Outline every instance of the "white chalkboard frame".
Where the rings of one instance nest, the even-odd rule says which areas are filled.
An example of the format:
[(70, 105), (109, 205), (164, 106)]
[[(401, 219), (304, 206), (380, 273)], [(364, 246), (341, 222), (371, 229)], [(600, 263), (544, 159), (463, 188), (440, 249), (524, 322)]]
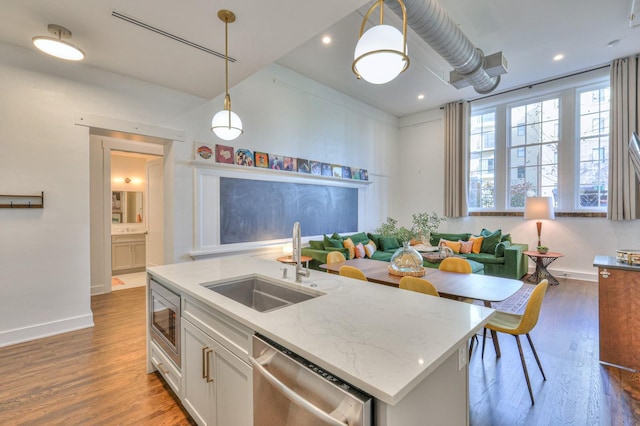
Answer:
[[(214, 163), (204, 164), (198, 161), (189, 162), (194, 171), (194, 249), (188, 254), (193, 258), (224, 253), (237, 252), (243, 252), (279, 246), (291, 241), (288, 238), (273, 240), (231, 244), (220, 244), (220, 201), (219, 194), (221, 177), (309, 184), (338, 186), (358, 189), (358, 224), (365, 223), (364, 208), (367, 202), (367, 188), (373, 181), (365, 181), (342, 179), (325, 176), (310, 175), (300, 173)], [(319, 236), (309, 236), (302, 239), (304, 243)]]

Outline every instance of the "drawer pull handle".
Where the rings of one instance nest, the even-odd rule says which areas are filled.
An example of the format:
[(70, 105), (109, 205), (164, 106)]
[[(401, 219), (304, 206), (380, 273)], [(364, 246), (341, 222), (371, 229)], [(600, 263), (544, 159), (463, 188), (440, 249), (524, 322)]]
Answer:
[(168, 376), (170, 373), (170, 371), (164, 368), (163, 367), (162, 362), (161, 362), (157, 364), (157, 367), (163, 375)]
[(208, 373), (208, 368), (207, 355), (206, 351), (209, 349), (207, 345), (202, 348), (202, 378), (206, 380)]
[(210, 374), (211, 370), (210, 360), (209, 353), (213, 353), (213, 349), (208, 349), (205, 351), (206, 365), (206, 382), (208, 383), (213, 382), (214, 379), (212, 378)]
[(600, 274), (603, 278), (608, 278), (610, 276), (610, 272), (609, 271), (605, 269), (606, 270), (601, 271)]

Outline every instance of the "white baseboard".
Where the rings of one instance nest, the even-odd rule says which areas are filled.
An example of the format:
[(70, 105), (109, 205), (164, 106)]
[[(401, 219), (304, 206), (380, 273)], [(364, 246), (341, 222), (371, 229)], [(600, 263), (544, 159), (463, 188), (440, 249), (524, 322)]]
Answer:
[(81, 316), (31, 326), (17, 329), (0, 332), (0, 347), (6, 346), (64, 333), (94, 326), (92, 313), (87, 315)]
[[(597, 282), (598, 280), (597, 269), (596, 271), (595, 267), (593, 272), (576, 271), (571, 271), (555, 269), (547, 269), (554, 277), (559, 278), (567, 278), (584, 281)], [(530, 274), (535, 272), (535, 267), (530, 265), (528, 271)]]

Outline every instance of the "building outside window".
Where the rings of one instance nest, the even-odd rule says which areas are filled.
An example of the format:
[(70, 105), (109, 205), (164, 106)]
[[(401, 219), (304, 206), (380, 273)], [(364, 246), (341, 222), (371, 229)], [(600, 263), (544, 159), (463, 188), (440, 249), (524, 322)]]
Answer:
[(523, 211), (526, 196), (553, 196), (556, 210), (570, 212), (606, 212), (607, 202), (609, 143), (609, 122), (610, 100), (608, 70), (599, 70), (590, 75), (571, 78), (537, 89), (531, 89), (493, 97), (486, 101), (472, 102), (469, 141), (469, 158), (468, 205), (470, 211)]

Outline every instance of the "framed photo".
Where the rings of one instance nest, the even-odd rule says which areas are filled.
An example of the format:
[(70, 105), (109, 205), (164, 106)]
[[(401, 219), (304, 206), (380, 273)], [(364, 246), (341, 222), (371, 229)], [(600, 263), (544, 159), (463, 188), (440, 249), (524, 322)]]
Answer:
[(115, 212), (121, 212), (122, 208), (122, 192), (118, 191), (112, 191), (112, 211)]
[(261, 152), (256, 152), (258, 151), (254, 152), (255, 158), (255, 167), (264, 168), (269, 168), (269, 156), (267, 153)]
[(254, 159), (252, 151), (245, 149), (237, 149), (235, 157), (235, 162), (237, 165), (253, 167), (254, 165)]
[(356, 180), (360, 180), (361, 179), (360, 174), (360, 170), (359, 168), (351, 167), (351, 175), (352, 179)]
[(332, 176), (338, 178), (342, 178), (343, 176), (343, 167), (340, 165), (331, 165), (332, 173), (333, 171)]
[(215, 149), (215, 156), (216, 162), (220, 163), (233, 164), (234, 162), (234, 147), (218, 144), (216, 144)]
[(117, 224), (122, 223), (122, 213), (112, 213), (112, 222), (113, 224)]
[(322, 173), (322, 167), (320, 162), (310, 160), (309, 163), (310, 173), (314, 175), (321, 175)]
[(297, 158), (289, 157), (285, 156), (284, 158), (283, 156), (283, 170), (288, 171), (297, 171)]
[(368, 181), (368, 171), (365, 169), (360, 169), (360, 179), (363, 180)]
[(351, 167), (347, 166), (342, 166), (342, 175), (341, 177), (346, 179), (350, 179), (352, 178)]
[(331, 164), (325, 163), (321, 163), (321, 172), (322, 176), (332, 176), (332, 171)]
[(304, 173), (308, 174), (311, 172), (310, 168), (309, 161), (305, 159), (298, 158), (297, 161), (297, 171), (300, 173)]
[(283, 156), (275, 154), (270, 155), (270, 168), (276, 170), (283, 170)]
[(197, 160), (201, 159), (206, 160), (213, 160), (214, 150), (214, 146), (211, 144), (199, 142), (195, 142), (195, 159)]

